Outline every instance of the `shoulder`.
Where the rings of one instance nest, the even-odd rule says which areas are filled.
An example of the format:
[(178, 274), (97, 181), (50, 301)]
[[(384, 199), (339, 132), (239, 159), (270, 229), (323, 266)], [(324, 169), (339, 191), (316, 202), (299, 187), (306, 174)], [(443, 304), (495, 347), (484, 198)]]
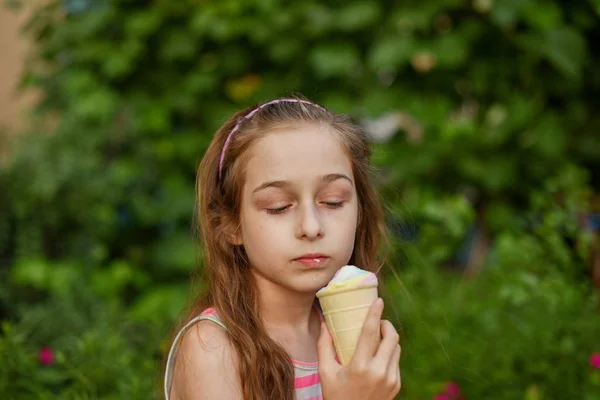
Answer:
[(241, 398), (241, 393), (238, 370), (237, 355), (226, 330), (211, 321), (203, 320), (194, 324), (183, 334), (178, 351), (178, 355), (173, 374), (173, 385), (171, 391), (173, 399), (179, 399)]
[(201, 320), (189, 327), (182, 337), (180, 350), (182, 353), (193, 354), (198, 351), (205, 353), (212, 354), (226, 352), (230, 352), (233, 348), (227, 331), (220, 326), (209, 320)]

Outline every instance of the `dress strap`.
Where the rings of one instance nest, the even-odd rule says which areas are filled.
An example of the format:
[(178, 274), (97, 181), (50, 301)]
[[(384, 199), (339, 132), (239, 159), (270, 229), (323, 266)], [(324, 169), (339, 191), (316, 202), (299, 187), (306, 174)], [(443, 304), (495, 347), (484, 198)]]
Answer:
[(187, 330), (196, 323), (203, 320), (209, 320), (227, 330), (227, 328), (219, 318), (217, 315), (200, 315), (190, 320), (178, 333), (172, 343), (168, 356), (166, 367), (164, 382), (165, 399), (169, 400), (169, 394), (172, 384), (172, 376), (177, 356), (177, 349), (179, 340)]

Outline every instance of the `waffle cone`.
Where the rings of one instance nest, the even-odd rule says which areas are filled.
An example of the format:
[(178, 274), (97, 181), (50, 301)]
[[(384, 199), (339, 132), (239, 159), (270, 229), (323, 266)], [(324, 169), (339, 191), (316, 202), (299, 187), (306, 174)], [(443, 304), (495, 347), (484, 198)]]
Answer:
[(327, 292), (321, 294), (317, 294), (325, 320), (333, 340), (338, 359), (342, 365), (348, 364), (352, 357), (356, 348), (363, 324), (367, 316), (369, 307), (378, 297), (377, 283), (372, 285), (349, 289), (345, 288), (337, 291)]

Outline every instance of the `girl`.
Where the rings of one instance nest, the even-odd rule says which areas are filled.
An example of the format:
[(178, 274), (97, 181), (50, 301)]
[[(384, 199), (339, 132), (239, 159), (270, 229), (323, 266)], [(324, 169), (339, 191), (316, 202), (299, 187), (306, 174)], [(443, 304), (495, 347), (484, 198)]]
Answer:
[(331, 338), (315, 300), (315, 293), (328, 283), (338, 269), (349, 263), (371, 271), (379, 270), (376, 257), (384, 231), (382, 210), (369, 179), (369, 149), (364, 133), (344, 116), (333, 114), (317, 104), (298, 98), (282, 98), (236, 113), (216, 134), (198, 169), (198, 213), (206, 260), (205, 265), (209, 285), (208, 294), (201, 298), (175, 338), (168, 357), (165, 376), (165, 395), (167, 399), (277, 399), (376, 400), (393, 399), (400, 389), (398, 334), (389, 321), (381, 321), (383, 300), (374, 301), (364, 325), (354, 357), (348, 365), (342, 366), (337, 362)]

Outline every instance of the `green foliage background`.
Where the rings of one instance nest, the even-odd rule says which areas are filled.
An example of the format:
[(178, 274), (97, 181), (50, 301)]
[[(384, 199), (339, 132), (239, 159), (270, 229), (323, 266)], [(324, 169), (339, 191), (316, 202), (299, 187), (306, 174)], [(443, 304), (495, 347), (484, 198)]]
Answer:
[[(374, 162), (380, 169), (378, 184), (387, 206), (390, 228), (396, 233), (391, 263), (401, 282), (387, 271), (388, 301), (398, 313), (389, 315), (403, 330), (403, 399), (432, 399), (449, 379), (460, 383), (465, 399), (600, 399), (600, 386), (588, 364), (590, 353), (600, 351), (600, 299), (590, 280), (591, 249), (598, 244), (584, 218), (593, 208), (593, 192), (600, 187), (600, 72), (600, 4), (594, 1), (488, 0), (367, 1), (193, 0), (169, 1), (51, 0), (37, 7), (23, 31), (38, 43), (22, 85), (41, 91), (43, 97), (32, 112), (32, 131), (18, 137), (0, 170), (0, 361), (0, 392), (3, 398), (119, 399), (160, 397), (161, 360), (169, 345), (167, 335), (190, 293), (189, 276), (201, 263), (192, 232), (195, 169), (216, 128), (240, 107), (297, 92), (335, 111), (349, 113), (368, 126), (384, 115), (396, 122), (394, 137), (376, 142)], [(36, 355), (44, 345), (56, 351), (54, 365), (41, 366)], [(473, 249), (482, 249), (487, 256), (475, 261)], [(17, 9), (30, 3), (12, 0)]]

